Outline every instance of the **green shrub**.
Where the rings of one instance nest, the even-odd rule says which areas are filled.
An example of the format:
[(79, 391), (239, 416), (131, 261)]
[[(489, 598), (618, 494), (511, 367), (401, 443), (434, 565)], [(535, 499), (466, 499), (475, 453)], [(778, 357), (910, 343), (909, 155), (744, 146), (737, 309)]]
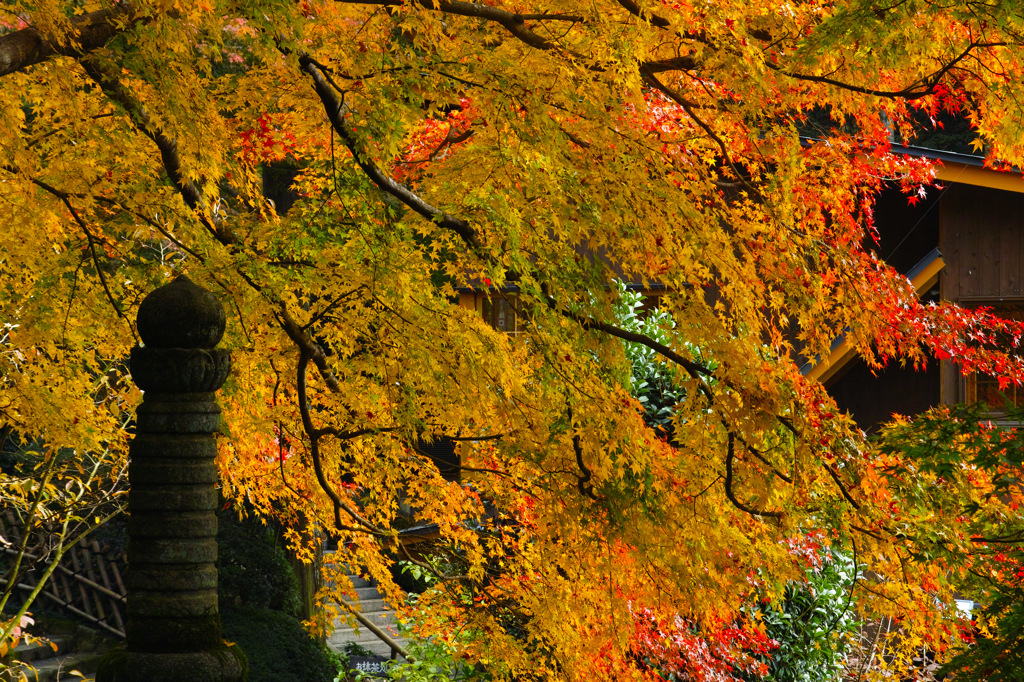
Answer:
[(766, 605), (759, 610), (768, 637), (776, 641), (778, 646), (765, 661), (770, 671), (766, 679), (772, 682), (810, 682), (839, 679), (851, 638), (859, 624), (849, 596), (856, 574), (851, 557), (837, 551), (821, 550), (818, 565), (808, 569), (805, 582), (792, 583), (787, 587), (783, 602), (776, 608)]
[(295, 616), (300, 614), (301, 604), (298, 581), (284, 551), (273, 530), (251, 515), (240, 519), (235, 510), (231, 509), (218, 514), (218, 591), (221, 609), (234, 606), (245, 606), (278, 610)]
[(247, 657), (249, 668), (248, 682), (333, 682), (337, 673), (336, 664), (324, 646), (310, 636), (297, 618), (284, 613), (268, 609), (242, 606), (224, 608), (221, 614), (223, 637), (240, 647)]

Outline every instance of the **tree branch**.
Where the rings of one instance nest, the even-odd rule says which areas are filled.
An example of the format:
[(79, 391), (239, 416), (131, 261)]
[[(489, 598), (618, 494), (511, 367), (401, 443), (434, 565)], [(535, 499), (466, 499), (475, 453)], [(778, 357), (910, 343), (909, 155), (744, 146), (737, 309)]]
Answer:
[[(585, 463), (583, 457), (583, 452), (582, 441), (578, 432), (572, 435), (572, 442), (577, 465), (581, 473), (577, 475), (577, 486), (580, 493), (594, 501), (601, 501), (601, 498), (594, 493), (594, 489), (591, 481), (593, 477), (592, 473)], [(572, 428), (573, 412), (570, 406), (568, 410), (569, 427)]]
[(322, 490), (327, 494), (333, 505), (335, 526), (339, 529), (346, 530), (353, 529), (342, 522), (341, 511), (343, 510), (362, 527), (358, 530), (380, 536), (388, 535), (380, 530), (350, 507), (340, 496), (326, 478), (319, 448), (319, 430), (313, 426), (306, 394), (306, 370), (310, 359), (305, 351), (300, 351), (299, 359), (296, 372), (297, 376), (297, 400), (303, 427), (310, 439), (310, 453), (316, 478)]
[(628, 11), (631, 14), (649, 22), (653, 26), (660, 28), (666, 28), (670, 26), (669, 20), (642, 8), (638, 4), (632, 0), (617, 0), (618, 4)]
[(102, 47), (114, 36), (123, 31), (136, 20), (135, 10), (130, 3), (123, 3), (112, 9), (104, 9), (70, 18), (71, 29), (62, 41), (52, 41), (43, 36), (38, 29), (30, 26), (0, 37), (0, 77), (4, 76), (42, 62), (54, 56), (81, 56)]
[(329, 82), (321, 68), (313, 59), (307, 56), (301, 56), (299, 61), (301, 69), (313, 79), (315, 89), (325, 107), (326, 113), (335, 131), (352, 154), (356, 162), (368, 177), (381, 189), (400, 201), (420, 215), (459, 235), (469, 247), (476, 249), (480, 247), (479, 235), (467, 221), (453, 216), (431, 205), (409, 189), (392, 178), (371, 160), (359, 144), (357, 139), (344, 119), (348, 109)]
[(554, 299), (548, 296), (548, 305), (563, 316), (576, 322), (584, 329), (602, 332), (623, 340), (643, 345), (653, 350), (681, 366), (692, 378), (699, 379), (704, 383), (703, 378), (713, 376), (713, 371), (706, 366), (685, 358), (668, 347), (643, 334), (628, 331), (605, 322), (582, 316), (565, 309), (558, 309)]
[(700, 64), (694, 57), (687, 55), (665, 59), (642, 62), (639, 67), (641, 74), (652, 74), (670, 71), (686, 71), (696, 69)]
[[(415, 3), (427, 9), (439, 11), (446, 14), (482, 19), (498, 23), (526, 45), (543, 50), (554, 48), (555, 44), (525, 26), (525, 21), (565, 21), (575, 23), (585, 23), (585, 18), (578, 15), (536, 13), (532, 14), (519, 14), (497, 7), (476, 3), (457, 0), (415, 0)], [(398, 7), (409, 4), (403, 0), (338, 0), (345, 4), (354, 4)]]
[(855, 510), (860, 510), (860, 505), (852, 497), (849, 493), (846, 487), (842, 482), (837, 472), (828, 464), (823, 464), (845, 499), (853, 506)]
[(326, 356), (321, 346), (313, 341), (287, 310), (282, 302), (275, 315), (281, 328), (297, 347), (302, 355), (313, 362), (329, 389), (333, 392), (338, 393), (342, 392), (342, 387), (327, 363)]
[(734, 506), (746, 513), (753, 516), (779, 518), (784, 516), (783, 512), (758, 510), (748, 506), (739, 501), (735, 495), (732, 487), (733, 481), (733, 462), (735, 455), (734, 442), (735, 438), (733, 434), (729, 431), (726, 461), (726, 474), (724, 484), (724, 489), (727, 497)]
[(85, 235), (88, 249), (102, 287), (108, 300), (118, 316), (127, 323), (134, 336), (134, 331), (127, 317), (119, 304), (114, 298), (99, 261), (95, 246), (97, 240), (90, 230), (87, 224), (71, 203), (68, 194), (53, 187), (43, 181), (33, 178), (28, 178), (32, 183), (60, 200), (68, 210)]
[(799, 80), (830, 85), (848, 91), (880, 98), (891, 99), (899, 98), (909, 100), (916, 100), (932, 94), (942, 77), (970, 55), (975, 48), (1002, 47), (1009, 46), (1004, 42), (993, 42), (987, 43), (971, 42), (961, 53), (930, 75), (922, 78), (899, 91), (878, 90), (855, 85), (827, 77), (796, 73), (787, 71), (778, 66), (766, 61), (765, 66), (785, 76)]
[(84, 59), (80, 61), (86, 72), (100, 87), (110, 100), (120, 105), (127, 113), (138, 129), (155, 143), (160, 153), (163, 166), (169, 178), (186, 203), (193, 211), (206, 229), (223, 245), (237, 244), (238, 239), (222, 222), (212, 218), (208, 213), (202, 194), (196, 185), (185, 177), (176, 140), (155, 127), (145, 107), (126, 89), (117, 77), (101, 66), (93, 59)]

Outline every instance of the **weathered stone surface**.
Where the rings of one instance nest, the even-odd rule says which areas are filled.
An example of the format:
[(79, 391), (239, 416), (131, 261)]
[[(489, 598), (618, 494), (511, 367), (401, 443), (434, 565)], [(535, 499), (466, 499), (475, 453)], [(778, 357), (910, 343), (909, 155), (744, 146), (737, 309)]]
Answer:
[(208, 485), (178, 486), (149, 486), (141, 485), (136, 487), (132, 487), (129, 492), (129, 509), (141, 511), (162, 511), (173, 512), (196, 511), (213, 511), (217, 508), (218, 498), (216, 489)]
[(138, 332), (146, 346), (153, 348), (213, 348), (220, 342), (226, 327), (225, 309), (212, 293), (194, 284), (187, 276), (179, 275), (172, 282), (153, 291), (141, 303), (137, 316)]
[(127, 604), (127, 613), (132, 616), (147, 617), (188, 618), (210, 616), (216, 616), (218, 612), (217, 590), (192, 590), (185, 591), (148, 591), (136, 590), (129, 597)]
[(97, 678), (113, 682), (221, 682), (244, 679), (246, 667), (244, 655), (236, 651), (237, 647), (226, 647), (221, 643), (217, 649), (199, 652), (179, 653), (151, 653), (131, 651), (113, 652), (101, 663)]
[(217, 543), (215, 537), (154, 538), (140, 537), (132, 537), (127, 552), (129, 567), (134, 563), (159, 564), (188, 564), (215, 563), (217, 556)]
[[(129, 615), (127, 621), (127, 634), (126, 643), (129, 651), (166, 653), (209, 650), (223, 645), (219, 616), (184, 617), (145, 617)], [(97, 682), (102, 681), (97, 676)]]
[(220, 414), (221, 409), (215, 400), (215, 393), (209, 392), (181, 393), (183, 394), (149, 392), (144, 396), (144, 400), (136, 412), (143, 415), (158, 414), (170, 414), (197, 415)]
[(127, 650), (109, 656), (96, 675), (97, 682), (240, 682), (244, 677), (244, 656), (222, 644), (217, 598), (217, 520), (214, 512), (218, 503), (215, 434), (220, 424), (220, 409), (213, 396), (231, 371), (228, 351), (214, 349), (225, 329), (224, 311), (213, 295), (181, 277), (147, 296), (140, 308), (137, 325), (145, 346), (132, 349), (130, 367), (134, 381), (146, 394), (137, 412), (136, 435), (131, 446), (128, 549)]
[(213, 460), (217, 454), (216, 442), (207, 432), (199, 434), (185, 434), (175, 435), (167, 434), (137, 433), (130, 445), (130, 451), (133, 464), (141, 460), (158, 458), (172, 460), (207, 459)]
[(131, 350), (129, 365), (133, 381), (144, 391), (189, 393), (215, 391), (222, 386), (230, 371), (230, 356), (228, 351), (221, 349), (154, 348), (137, 346)]
[(159, 563), (137, 562), (127, 574), (126, 580), (129, 596), (136, 590), (173, 592), (180, 591), (216, 589), (217, 570), (214, 565), (199, 563), (185, 563), (178, 565)]
[(216, 537), (218, 525), (216, 516), (206, 511), (200, 512), (156, 513), (134, 510), (128, 521), (128, 532), (132, 537), (145, 538)]
[(187, 590), (217, 590), (217, 570), (214, 565), (206, 564), (183, 564), (179, 566), (168, 564), (152, 564), (138, 563), (133, 565), (128, 577), (128, 585), (130, 590), (170, 591)]
[(208, 484), (216, 484), (219, 479), (219, 473), (213, 460), (197, 460), (193, 461), (183, 460), (176, 461), (163, 459), (159, 461), (148, 460), (138, 460), (132, 463), (131, 476), (132, 485), (157, 485), (164, 484), (168, 485), (179, 484), (187, 485)]

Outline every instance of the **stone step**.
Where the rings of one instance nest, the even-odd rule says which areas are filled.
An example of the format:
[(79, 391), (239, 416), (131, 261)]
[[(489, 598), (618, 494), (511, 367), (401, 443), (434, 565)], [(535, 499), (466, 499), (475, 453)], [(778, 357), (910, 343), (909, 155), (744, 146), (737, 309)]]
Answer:
[[(349, 566), (341, 565), (340, 567), (348, 576), (352, 583), (353, 587), (357, 589), (369, 587), (374, 587), (375, 583), (371, 580), (361, 575), (356, 571), (351, 570)], [(333, 561), (334, 551), (327, 551), (323, 553), (322, 561), (324, 565), (336, 563)], [(330, 580), (326, 584), (331, 585)]]
[[(363, 602), (382, 598), (381, 594), (375, 586), (365, 587), (355, 589), (356, 596), (356, 600)], [(343, 600), (351, 603), (354, 600), (345, 599)]]
[(13, 652), (13, 658), (17, 661), (28, 663), (61, 655), (67, 652), (73, 643), (73, 638), (66, 636), (55, 636), (44, 642), (23, 643), (16, 646)]
[[(86, 675), (90, 675), (95, 672), (103, 654), (99, 652), (83, 652), (39, 660), (20, 666), (20, 671), (12, 671), (22, 673), (29, 682), (62, 682), (81, 681), (81, 676), (71, 674), (75, 671)], [(22, 679), (15, 675), (13, 679)]]
[[(390, 647), (385, 643), (378, 639), (364, 642), (357, 642), (361, 647), (367, 650), (371, 653), (379, 656), (390, 657), (392, 653)], [(344, 646), (344, 641), (336, 646), (332, 645), (329, 641), (328, 646), (334, 650), (341, 651)], [(400, 656), (398, 660), (403, 660)]]
[[(355, 575), (349, 574), (349, 578), (353, 587), (357, 592), (364, 589), (369, 589), (376, 590), (376, 583), (370, 579)], [(328, 580), (324, 584), (331, 587), (335, 586), (333, 581)]]
[(392, 610), (389, 604), (381, 597), (369, 599), (360, 599), (355, 601), (343, 600), (346, 603), (354, 606), (358, 606), (358, 610), (363, 614), (386, 612), (391, 612)]
[(354, 588), (358, 590), (366, 588), (372, 588), (376, 591), (376, 584), (371, 579), (356, 575), (348, 574)]
[[(362, 613), (361, 615), (378, 627), (385, 628), (390, 627), (395, 628), (397, 622), (393, 611), (376, 611), (378, 612)], [(342, 629), (349, 628), (349, 619), (343, 612), (334, 623), (336, 629)], [(368, 629), (362, 626), (357, 626), (361, 629)]]
[[(327, 641), (332, 648), (343, 646), (347, 642), (351, 642), (363, 645), (374, 642), (381, 641), (372, 633), (366, 628), (359, 628), (358, 630), (351, 628), (341, 628), (333, 632)], [(383, 630), (390, 635), (397, 642), (402, 643), (403, 639), (396, 634), (396, 628), (384, 627)]]
[[(387, 604), (374, 582), (349, 572), (349, 577), (352, 581), (356, 595), (355, 599), (343, 599), (344, 603), (357, 605), (361, 614), (391, 636), (399, 644), (404, 644), (404, 639), (399, 637), (395, 611)], [(381, 640), (366, 627), (360, 625), (357, 620), (353, 628), (342, 606), (340, 615), (334, 623), (335, 630), (327, 641), (327, 646), (334, 651), (342, 651), (347, 643), (354, 643), (377, 655), (391, 656), (390, 646)], [(331, 557), (329, 552), (324, 561), (330, 563)]]

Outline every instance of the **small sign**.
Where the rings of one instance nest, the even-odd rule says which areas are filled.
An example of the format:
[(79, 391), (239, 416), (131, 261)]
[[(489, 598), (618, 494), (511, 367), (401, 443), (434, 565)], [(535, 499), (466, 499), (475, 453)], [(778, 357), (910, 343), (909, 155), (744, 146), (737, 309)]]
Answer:
[(351, 656), (349, 659), (349, 666), (351, 670), (376, 677), (390, 679), (388, 670), (391, 659), (380, 656)]

